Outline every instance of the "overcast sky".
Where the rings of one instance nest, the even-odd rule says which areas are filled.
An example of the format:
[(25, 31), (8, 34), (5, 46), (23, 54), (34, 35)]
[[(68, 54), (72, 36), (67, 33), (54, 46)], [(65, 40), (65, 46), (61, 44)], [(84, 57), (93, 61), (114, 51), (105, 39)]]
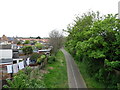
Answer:
[(74, 22), (72, 21), (74, 20), (76, 15), (84, 13), (90, 10), (96, 11), (100, 11), (101, 14), (107, 14), (111, 13), (114, 14), (118, 13), (118, 1), (120, 1), (120, 0), (0, 0), (0, 37), (4, 34), (7, 36), (21, 36), (25, 37), (34, 36), (46, 37), (49, 36), (49, 32), (52, 30), (56, 29), (59, 30), (66, 29), (67, 25)]

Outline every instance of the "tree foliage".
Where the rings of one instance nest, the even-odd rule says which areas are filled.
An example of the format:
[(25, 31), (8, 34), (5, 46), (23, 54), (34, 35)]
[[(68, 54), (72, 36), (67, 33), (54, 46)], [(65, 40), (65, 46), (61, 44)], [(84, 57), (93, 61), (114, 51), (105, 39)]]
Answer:
[(61, 49), (63, 42), (62, 44), (63, 38), (63, 34), (60, 32), (56, 30), (52, 30), (49, 35), (50, 41), (50, 43), (53, 47), (53, 51), (52, 49), (53, 53), (56, 53), (57, 52), (60, 47)]
[(35, 88), (33, 89), (38, 88), (45, 88), (45, 85), (43, 80), (41, 79), (42, 75), (43, 74), (41, 74), (39, 69), (36, 69), (32, 70), (31, 67), (26, 67), (24, 71), (20, 70), (13, 78), (13, 80), (11, 80), (7, 79), (7, 81), (8, 85), (5, 85), (2, 87), (7, 88), (13, 89), (14, 88), (22, 90), (22, 89), (29, 88)]
[(17, 45), (20, 45), (22, 43), (19, 41), (18, 40)]
[(39, 36), (37, 37), (35, 38), (37, 39), (41, 39), (41, 37)]
[(24, 54), (27, 55), (34, 53), (33, 52), (32, 46), (24, 46), (22, 49)]
[[(69, 25), (66, 31), (69, 33), (66, 44), (65, 44), (69, 51), (77, 60), (86, 62), (89, 64), (87, 65), (89, 70), (88, 71), (91, 76), (96, 76), (95, 78), (99, 80), (100, 81), (104, 81), (102, 82), (106, 83), (106, 87), (109, 87), (110, 85), (114, 87), (117, 87), (117, 83), (120, 83), (120, 80), (115, 79), (115, 77), (111, 77), (115, 75), (114, 70), (115, 69), (120, 70), (119, 67), (120, 69), (120, 21), (118, 18), (117, 20), (117, 15), (115, 15), (109, 14), (102, 17), (99, 16), (99, 12), (95, 13), (96, 12), (89, 12), (85, 14), (84, 14), (80, 17), (76, 17), (76, 19), (73, 25)], [(106, 80), (110, 80), (108, 79), (113, 80), (114, 78), (114, 82), (106, 82)], [(112, 70), (110, 71), (105, 68), (111, 67)], [(107, 79), (105, 80), (100, 80), (104, 78), (103, 77)], [(105, 74), (107, 75), (104, 75)]]
[(38, 53), (34, 53), (30, 56), (30, 60), (34, 60), (37, 61), (37, 60), (41, 55)]
[(37, 57), (37, 62), (35, 62), (39, 64), (46, 59), (46, 55), (41, 55), (38, 59)]
[(24, 44), (29, 44), (31, 42), (29, 40), (25, 40)]
[(42, 49), (43, 45), (40, 43), (36, 43), (35, 46), (37, 49)]

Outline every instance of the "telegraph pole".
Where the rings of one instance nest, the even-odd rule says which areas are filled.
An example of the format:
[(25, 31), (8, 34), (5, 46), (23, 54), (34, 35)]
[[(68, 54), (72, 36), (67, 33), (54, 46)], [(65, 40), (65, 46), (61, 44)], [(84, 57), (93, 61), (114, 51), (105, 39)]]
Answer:
[(118, 3), (118, 17), (120, 20), (120, 0)]

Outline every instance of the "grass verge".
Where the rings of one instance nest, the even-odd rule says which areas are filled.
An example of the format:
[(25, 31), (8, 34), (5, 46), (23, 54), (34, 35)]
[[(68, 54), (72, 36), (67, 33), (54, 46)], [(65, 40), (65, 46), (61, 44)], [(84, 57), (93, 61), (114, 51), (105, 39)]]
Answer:
[[(87, 69), (86, 64), (84, 62), (80, 62), (76, 60), (75, 61), (78, 66), (82, 76), (84, 78), (87, 88), (105, 88), (105, 86), (101, 83), (97, 82), (95, 79), (90, 77), (86, 71)], [(66, 48), (64, 49), (68, 52), (70, 51)]]
[(94, 78), (92, 78), (87, 74), (86, 70), (87, 70), (86, 66), (84, 62), (80, 62), (75, 60), (75, 61), (77, 64), (82, 75), (84, 79), (87, 86), (87, 88), (105, 88), (105, 86), (101, 83), (97, 82)]
[(46, 68), (49, 73), (45, 74), (44, 77), (44, 82), (47, 88), (68, 88), (68, 82), (67, 71), (65, 58), (63, 53), (61, 52), (63, 51), (58, 51), (58, 53), (56, 55), (56, 59), (57, 59), (54, 63), (50, 64), (47, 65)]

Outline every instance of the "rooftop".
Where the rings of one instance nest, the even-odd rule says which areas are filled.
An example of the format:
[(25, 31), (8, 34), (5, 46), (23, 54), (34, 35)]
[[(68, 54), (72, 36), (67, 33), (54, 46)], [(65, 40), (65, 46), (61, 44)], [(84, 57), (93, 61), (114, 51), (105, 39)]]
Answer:
[(11, 49), (11, 44), (6, 44), (8, 45), (0, 45), (0, 49)]
[(9, 63), (13, 62), (13, 59), (0, 59), (0, 64), (3, 63)]

